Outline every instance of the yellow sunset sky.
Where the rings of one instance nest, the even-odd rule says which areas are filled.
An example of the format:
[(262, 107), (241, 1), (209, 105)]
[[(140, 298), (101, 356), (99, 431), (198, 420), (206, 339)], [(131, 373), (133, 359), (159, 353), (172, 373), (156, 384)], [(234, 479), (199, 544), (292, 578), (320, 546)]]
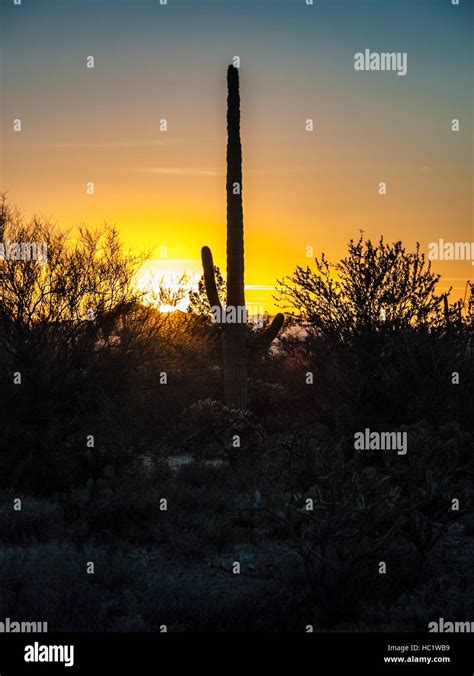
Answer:
[[(43, 0), (29, 6), (2, 8), (7, 30), (3, 53), (2, 188), (26, 216), (41, 213), (64, 227), (117, 225), (125, 243), (135, 250), (154, 250), (143, 272), (171, 278), (185, 271), (195, 278), (200, 274), (200, 248), (210, 245), (216, 263), (225, 274), (225, 149), (226, 68), (235, 54), (240, 56), (247, 303), (274, 311), (272, 292), (277, 279), (308, 263), (307, 248), (336, 260), (344, 254), (347, 242), (362, 230), (371, 239), (402, 240), (409, 249), (419, 240), (425, 253), (431, 240), (472, 241), (472, 84), (469, 63), (469, 9), (432, 11), (430, 2), (399, 3), (341, 2), (337, 13), (327, 1), (316, 9), (283, 2), (242, 2), (237, 13), (229, 2), (177, 2), (165, 8), (149, 1), (115, 3)], [(354, 53), (367, 47), (408, 51), (408, 74), (354, 72)], [(454, 287), (453, 298), (462, 297), (467, 279), (474, 280), (472, 261), (434, 263), (434, 269), (443, 274), (443, 288)], [(22, 133), (13, 131), (13, 119), (22, 119)], [(460, 132), (452, 132), (451, 119), (460, 118)], [(380, 181), (387, 182), (387, 196), (377, 193)], [(314, 133), (304, 129), (307, 118), (314, 119)], [(88, 55), (94, 55), (95, 68), (85, 68)], [(95, 195), (86, 194), (87, 182), (94, 182)], [(167, 120), (168, 131), (159, 131), (161, 119)], [(418, 39), (423, 25), (425, 40)]]

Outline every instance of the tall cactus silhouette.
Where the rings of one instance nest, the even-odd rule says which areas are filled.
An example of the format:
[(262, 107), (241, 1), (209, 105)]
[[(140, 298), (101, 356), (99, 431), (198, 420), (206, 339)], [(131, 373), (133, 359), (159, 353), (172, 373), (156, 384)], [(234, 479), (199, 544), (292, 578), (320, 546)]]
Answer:
[(470, 291), (470, 295), (468, 303), (468, 316), (473, 327), (474, 327), (474, 283), (470, 283), (468, 280), (469, 289)]
[(227, 72), (228, 95), (227, 100), (227, 174), (226, 183), (227, 205), (227, 287), (226, 311), (222, 312), (214, 275), (214, 266), (211, 250), (206, 246), (201, 249), (206, 291), (211, 308), (219, 308), (220, 316), (228, 316), (229, 309), (235, 309), (235, 321), (224, 321), (221, 326), (222, 332), (224, 385), (224, 396), (226, 404), (232, 408), (243, 409), (247, 408), (247, 384), (248, 350), (265, 350), (275, 338), (283, 325), (284, 317), (281, 313), (276, 315), (271, 325), (261, 332), (248, 338), (248, 329), (241, 312), (245, 307), (244, 272), (244, 239), (242, 193), (242, 153), (240, 135), (240, 102), (238, 69), (230, 65)]

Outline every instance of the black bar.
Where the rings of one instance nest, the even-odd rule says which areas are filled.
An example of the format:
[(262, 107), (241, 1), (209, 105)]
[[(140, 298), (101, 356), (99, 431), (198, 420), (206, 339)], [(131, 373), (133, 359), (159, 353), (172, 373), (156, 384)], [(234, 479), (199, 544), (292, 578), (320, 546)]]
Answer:
[[(303, 670), (311, 675), (342, 674), (451, 674), (471, 676), (474, 672), (473, 643), (471, 634), (390, 634), (326, 633), (300, 634), (176, 633), (108, 633), (98, 634), (80, 633), (4, 634), (0, 636), (0, 676), (17, 676), (21, 674), (100, 674), (129, 673), (138, 676), (172, 672), (176, 669), (216, 671), (221, 673), (238, 668), (241, 673), (255, 672), (259, 660), (263, 661), (266, 674), (281, 669), (289, 661), (292, 673)], [(64, 662), (25, 662), (26, 647), (38, 645), (36, 657), (43, 655), (41, 646), (74, 646), (73, 665), (66, 667)], [(70, 651), (62, 657), (71, 657)]]

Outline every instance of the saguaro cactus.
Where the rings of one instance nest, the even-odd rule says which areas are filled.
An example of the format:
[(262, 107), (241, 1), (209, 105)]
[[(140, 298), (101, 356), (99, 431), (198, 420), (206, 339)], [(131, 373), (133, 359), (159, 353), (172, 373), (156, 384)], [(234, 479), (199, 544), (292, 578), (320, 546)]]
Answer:
[(468, 283), (470, 291), (470, 295), (468, 303), (468, 315), (471, 323), (474, 328), (474, 283), (470, 283), (468, 280)]
[(249, 345), (247, 324), (239, 320), (241, 314), (238, 310), (245, 307), (244, 275), (244, 242), (242, 192), (242, 153), (240, 135), (240, 102), (238, 69), (230, 65), (227, 74), (228, 93), (227, 104), (227, 177), (226, 181), (227, 203), (227, 295), (226, 310), (222, 309), (215, 282), (213, 260), (211, 250), (206, 246), (202, 248), (202, 260), (206, 290), (209, 302), (212, 308), (219, 308), (220, 317), (231, 317), (226, 311), (235, 309), (235, 321), (222, 321), (224, 388), (225, 403), (232, 408), (245, 409), (247, 405), (247, 384), (248, 348), (262, 350), (269, 346), (280, 330), (284, 320), (283, 314), (279, 313), (268, 328), (252, 338)]

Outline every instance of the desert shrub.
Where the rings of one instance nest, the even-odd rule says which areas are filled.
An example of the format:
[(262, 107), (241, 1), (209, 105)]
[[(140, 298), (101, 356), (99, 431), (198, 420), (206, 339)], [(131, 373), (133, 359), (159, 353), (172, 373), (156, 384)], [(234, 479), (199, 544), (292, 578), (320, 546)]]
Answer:
[[(295, 585), (291, 592), (297, 594), (304, 608), (314, 605), (325, 612), (325, 620), (328, 624), (357, 616), (364, 604), (395, 602), (402, 592), (413, 588), (423, 580), (429, 558), (435, 548), (449, 537), (452, 525), (473, 508), (469, 485), (472, 468), (472, 455), (470, 450), (473, 440), (452, 426), (435, 430), (420, 425), (408, 430), (409, 448), (405, 463), (396, 454), (370, 455), (366, 451), (355, 453), (350, 440), (337, 444), (330, 442), (320, 443), (307, 477), (315, 485), (297, 492), (263, 494), (262, 504), (256, 508), (264, 526), (271, 529), (273, 536), (285, 542), (294, 559), (292, 567), (298, 574), (280, 573), (281, 585)], [(390, 575), (378, 575), (379, 561), (385, 561), (390, 569)], [(458, 497), (462, 506), (459, 510), (453, 510), (451, 500)]]
[(336, 263), (329, 262), (324, 255), (314, 260), (315, 268), (297, 266), (292, 276), (288, 276), (279, 282), (278, 295), (280, 303), (284, 308), (298, 312), (311, 332), (336, 342), (350, 341), (357, 337), (363, 337), (382, 327), (384, 331), (399, 330), (412, 326), (423, 327), (440, 325), (443, 320), (442, 296), (435, 293), (440, 276), (431, 272), (431, 264), (420, 251), (419, 243), (414, 252), (407, 252), (400, 241), (389, 245), (382, 238), (375, 245), (369, 240), (364, 242), (362, 233), (358, 240), (350, 240), (347, 255)]
[[(48, 631), (95, 631), (112, 629), (119, 618), (133, 613), (132, 599), (137, 599), (144, 590), (142, 583), (144, 568), (143, 562), (137, 554), (118, 552), (112, 555), (102, 546), (88, 546), (78, 549), (68, 544), (38, 544), (32, 547), (10, 547), (0, 551), (2, 573), (0, 594), (4, 616), (32, 621), (48, 621)], [(95, 574), (86, 574), (86, 562), (95, 562)], [(130, 588), (135, 594), (127, 593)]]
[[(61, 511), (57, 503), (28, 497), (15, 496), (11, 494), (2, 494), (0, 505), (0, 543), (8, 545), (19, 545), (24, 543), (45, 542), (55, 538), (61, 531)], [(21, 510), (14, 509), (14, 499), (21, 498)]]
[[(264, 429), (257, 419), (248, 411), (242, 411), (230, 409), (222, 403), (209, 398), (205, 400), (199, 400), (183, 412), (179, 428), (182, 440), (181, 448), (190, 452), (197, 458), (210, 457), (215, 457), (219, 454), (233, 462), (244, 456), (248, 462), (252, 454), (256, 454), (263, 443), (265, 436)], [(237, 436), (238, 440), (233, 439)]]

